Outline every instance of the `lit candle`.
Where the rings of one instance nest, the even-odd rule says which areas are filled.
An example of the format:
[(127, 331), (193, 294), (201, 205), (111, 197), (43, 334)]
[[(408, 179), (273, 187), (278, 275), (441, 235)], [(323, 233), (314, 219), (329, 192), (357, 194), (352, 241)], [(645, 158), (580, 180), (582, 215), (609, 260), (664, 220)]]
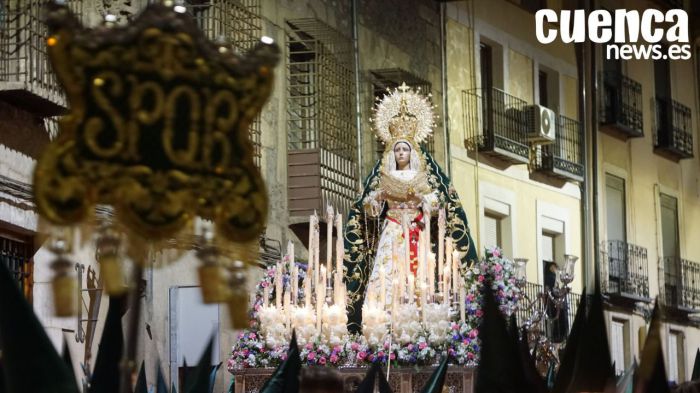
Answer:
[(331, 286), (330, 280), (332, 269), (332, 252), (333, 244), (332, 239), (334, 219), (334, 211), (332, 206), (328, 205), (327, 209), (326, 226), (327, 230), (326, 245), (326, 269), (328, 273), (328, 281), (323, 283), (325, 285)]
[(414, 275), (410, 274), (408, 276), (408, 287), (407, 285), (408, 293), (408, 299), (409, 303), (413, 303), (414, 296), (415, 290), (415, 279)]
[(451, 269), (446, 267), (445, 272), (443, 286), (443, 304), (449, 307), (450, 303), (450, 295), (451, 273)]

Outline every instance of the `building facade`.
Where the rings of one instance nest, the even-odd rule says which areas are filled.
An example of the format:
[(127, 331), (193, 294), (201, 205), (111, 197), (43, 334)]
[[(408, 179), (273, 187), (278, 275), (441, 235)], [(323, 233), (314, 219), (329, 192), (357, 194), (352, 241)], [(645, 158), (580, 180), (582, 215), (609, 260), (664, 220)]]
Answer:
[[(324, 212), (328, 203), (344, 213), (358, 195), (360, 183), (384, 150), (371, 131), (369, 119), (374, 101), (387, 89), (406, 83), (431, 94), (440, 117), (434, 134), (425, 146), (449, 174), (467, 212), (472, 234), (480, 249), (498, 244), (509, 258), (527, 258), (528, 293), (532, 295), (550, 281), (552, 263), (562, 266), (566, 255), (580, 256), (571, 293), (580, 294), (597, 260), (608, 302), (607, 320), (613, 359), (619, 371), (632, 364), (643, 341), (647, 306), (659, 293), (671, 316), (666, 328), (667, 362), (670, 378), (687, 381), (700, 334), (690, 315), (700, 307), (700, 260), (700, 245), (693, 242), (700, 220), (700, 170), (697, 155), (697, 60), (656, 65), (651, 61), (605, 62), (600, 58), (598, 149), (597, 173), (599, 215), (597, 255), (584, 258), (583, 228), (584, 132), (580, 120), (577, 64), (573, 46), (556, 43), (542, 46), (535, 38), (534, 11), (539, 7), (561, 9), (562, 1), (531, 1), (519, 0), (434, 2), (429, 0), (351, 1), (319, 0), (210, 0), (181, 2), (211, 39), (222, 39), (243, 52), (264, 35), (275, 39), (283, 53), (272, 96), (251, 128), (257, 163), (266, 181), (270, 198), (268, 225), (260, 244), (264, 262), (277, 260), (291, 240), (303, 260), (309, 214)], [(64, 339), (69, 342), (78, 371), (80, 362), (92, 365), (107, 308), (107, 296), (100, 296), (99, 271), (92, 248), (76, 246), (73, 257), (82, 283), (81, 318), (65, 320), (52, 317), (49, 263), (53, 257), (41, 240), (39, 223), (31, 200), (31, 177), (35, 158), (56, 133), (54, 118), (64, 112), (66, 104), (46, 59), (36, 0), (8, 0), (0, 22), (0, 123), (9, 131), (0, 136), (0, 242), (24, 290), (58, 348)], [(212, 331), (217, 331), (217, 359), (225, 362), (237, 333), (229, 329), (226, 307), (202, 306), (198, 291), (195, 254), (175, 251), (156, 256), (158, 268), (145, 269), (141, 357), (152, 365), (158, 358), (173, 381), (183, 374), (184, 358), (193, 365)], [(123, 23), (136, 15), (147, 1), (89, 1), (68, 2), (86, 25), (100, 24), (109, 13)], [(661, 2), (610, 2), (605, 8), (662, 7)], [(571, 296), (567, 318), (574, 313), (576, 296)], [(218, 383), (223, 387), (225, 376), (220, 372)]]

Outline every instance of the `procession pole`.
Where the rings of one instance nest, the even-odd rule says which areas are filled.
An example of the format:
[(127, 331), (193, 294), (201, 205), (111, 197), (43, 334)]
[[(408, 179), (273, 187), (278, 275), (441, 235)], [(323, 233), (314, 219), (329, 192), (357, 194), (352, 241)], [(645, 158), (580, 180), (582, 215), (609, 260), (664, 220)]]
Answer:
[(141, 304), (139, 293), (139, 287), (143, 274), (143, 266), (135, 262), (132, 274), (132, 285), (129, 294), (129, 317), (126, 332), (126, 349), (123, 354), (121, 368), (120, 393), (132, 393), (131, 377), (136, 368), (135, 364), (136, 360), (136, 352), (138, 340), (138, 330), (140, 318)]

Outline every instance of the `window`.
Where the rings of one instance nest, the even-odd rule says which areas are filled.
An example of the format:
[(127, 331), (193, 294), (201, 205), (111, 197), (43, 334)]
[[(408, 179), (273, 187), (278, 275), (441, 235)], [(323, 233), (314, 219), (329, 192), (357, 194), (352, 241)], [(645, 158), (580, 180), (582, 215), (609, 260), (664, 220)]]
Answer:
[(4, 236), (4, 234), (0, 236), (0, 263), (4, 263), (14, 278), (17, 282), (18, 286), (30, 303), (32, 302), (33, 288), (33, 271), (34, 265), (32, 259), (33, 251), (29, 240), (25, 241), (16, 237)]
[(679, 257), (679, 242), (678, 219), (678, 210), (677, 199), (668, 195), (662, 194), (660, 195), (661, 207), (661, 215), (663, 256), (668, 257)]
[(612, 360), (614, 364), (616, 375), (620, 375), (624, 372), (630, 361), (629, 340), (629, 322), (625, 320), (613, 319), (611, 325), (611, 344)]
[(539, 104), (546, 107), (550, 107), (549, 106), (547, 91), (548, 86), (547, 81), (547, 76), (548, 76), (546, 72), (540, 70), (538, 74), (539, 94)]
[(607, 241), (619, 241), (626, 242), (626, 233), (625, 190), (625, 180), (619, 177), (610, 174), (606, 174), (606, 207)]
[[(170, 359), (171, 379), (181, 391), (184, 387), (182, 383), (187, 372), (196, 365), (213, 333), (219, 331), (219, 306), (215, 304), (204, 304), (201, 297), (201, 289), (197, 287), (171, 287), (169, 292), (170, 312)], [(219, 363), (219, 337), (215, 333), (214, 337), (212, 365)], [(190, 365), (186, 370), (185, 361)]]
[(537, 89), (539, 93), (539, 98), (538, 102), (539, 104), (555, 111), (556, 113), (559, 109), (559, 74), (554, 70), (542, 65), (539, 65)]
[(542, 266), (543, 270), (544, 284), (546, 287), (553, 288), (556, 282), (556, 275), (553, 269), (556, 265), (555, 261), (557, 253), (556, 247), (557, 239), (557, 234), (547, 231), (543, 231), (541, 239), (542, 255), (541, 253)]
[(484, 217), (484, 239), (483, 244), (487, 247), (495, 246), (502, 247), (502, 218), (495, 214), (491, 213), (486, 213)]
[(491, 46), (483, 42), (480, 45), (480, 57), (481, 85), (482, 89), (489, 90), (493, 87), (493, 50)]
[(672, 330), (669, 332), (668, 353), (668, 358), (669, 368), (668, 377), (670, 381), (674, 381), (680, 383), (684, 381), (685, 377), (684, 373), (685, 369), (684, 355), (684, 341), (683, 332)]

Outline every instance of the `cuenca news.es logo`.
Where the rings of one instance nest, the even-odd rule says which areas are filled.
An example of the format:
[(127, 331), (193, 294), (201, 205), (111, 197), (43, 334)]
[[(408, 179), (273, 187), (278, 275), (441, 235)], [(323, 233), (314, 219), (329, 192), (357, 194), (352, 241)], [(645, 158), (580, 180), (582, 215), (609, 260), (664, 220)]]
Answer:
[[(688, 16), (683, 9), (671, 9), (665, 12), (655, 9), (648, 9), (641, 12), (635, 10), (617, 9), (613, 12), (606, 10), (595, 10), (586, 15), (585, 10), (562, 10), (559, 15), (553, 9), (543, 9), (536, 12), (536, 35), (539, 43), (550, 44), (559, 38), (565, 43), (580, 43), (587, 39), (593, 42), (605, 44), (604, 52), (607, 59), (653, 59), (688, 60), (691, 56), (691, 47), (689, 43)], [(558, 24), (558, 28), (552, 24)]]

